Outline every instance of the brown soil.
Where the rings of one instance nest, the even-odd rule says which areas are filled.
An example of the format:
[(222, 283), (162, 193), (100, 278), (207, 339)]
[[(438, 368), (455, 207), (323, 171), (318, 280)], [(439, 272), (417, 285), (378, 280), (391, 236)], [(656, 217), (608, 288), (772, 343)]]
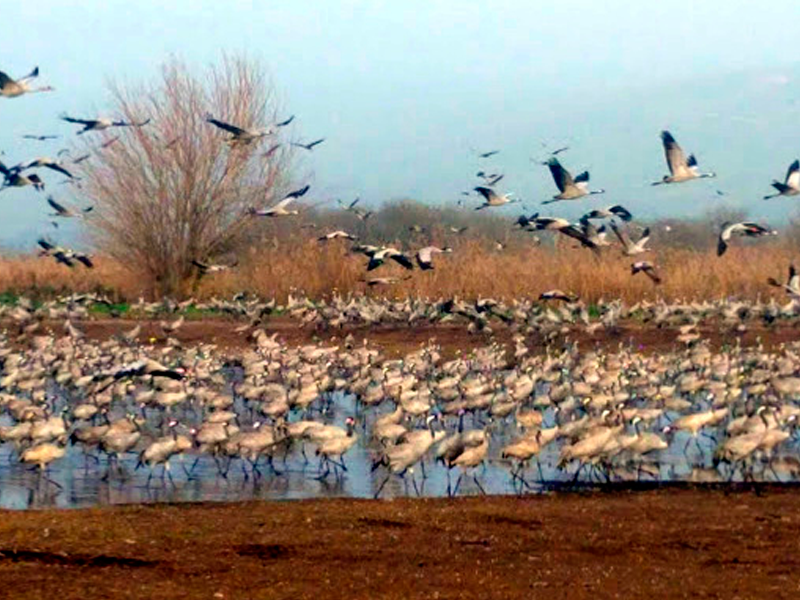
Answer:
[(464, 499), (409, 499), (390, 501), (324, 500), (213, 505), (153, 505), (66, 511), (2, 512), (0, 522), (0, 598), (118, 598), (285, 598), (289, 599), (462, 598), (667, 598), (690, 597), (749, 598), (796, 598), (800, 592), (800, 500), (797, 489), (763, 488), (757, 493), (691, 489), (551, 495), (534, 497), (475, 497)]
[[(497, 325), (493, 334), (470, 334), (465, 324), (416, 325), (412, 328), (395, 326), (378, 326), (370, 328), (348, 328), (324, 331), (300, 326), (298, 321), (286, 317), (272, 318), (263, 328), (268, 334), (277, 333), (279, 340), (294, 346), (320, 341), (324, 343), (341, 344), (348, 334), (352, 334), (358, 345), (365, 339), (391, 356), (400, 356), (415, 350), (433, 338), (441, 347), (448, 358), (459, 351), (466, 351), (495, 342), (509, 345), (514, 334), (503, 325)], [(626, 323), (613, 332), (601, 331), (590, 335), (581, 330), (572, 331), (566, 338), (571, 342), (577, 342), (580, 348), (586, 350), (595, 348), (616, 349), (621, 344), (629, 345), (643, 352), (659, 352), (684, 347), (675, 340), (680, 333), (675, 329), (662, 328), (636, 323)], [(236, 333), (236, 328), (242, 325), (241, 321), (212, 318), (187, 322), (172, 336), (184, 344), (211, 343), (227, 349), (240, 349), (251, 345), (244, 333)], [(712, 325), (699, 328), (699, 332), (717, 348), (738, 343), (748, 347), (762, 342), (766, 348), (773, 348), (783, 343), (800, 340), (800, 330), (793, 327), (768, 328), (752, 324), (744, 334), (723, 330)], [(157, 321), (112, 319), (84, 320), (77, 325), (91, 338), (103, 340), (141, 324), (143, 328), (138, 341), (165, 342), (165, 336)], [(526, 342), (533, 351), (542, 350), (547, 346), (541, 336), (529, 338)], [(59, 334), (64, 334), (60, 323), (48, 322), (45, 327)]]

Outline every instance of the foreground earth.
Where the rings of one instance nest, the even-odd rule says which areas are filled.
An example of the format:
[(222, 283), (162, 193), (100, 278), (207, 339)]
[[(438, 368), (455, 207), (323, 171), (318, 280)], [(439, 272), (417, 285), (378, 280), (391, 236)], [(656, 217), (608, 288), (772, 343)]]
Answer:
[(390, 501), (341, 500), (185, 505), (151, 505), (64, 511), (1, 512), (0, 521), (0, 597), (5, 598), (349, 598), (667, 598), (690, 597), (749, 598), (796, 598), (800, 593), (800, 492), (795, 488), (762, 487), (756, 492), (689, 488), (561, 494), (521, 497), (476, 497), (460, 499), (409, 499)]

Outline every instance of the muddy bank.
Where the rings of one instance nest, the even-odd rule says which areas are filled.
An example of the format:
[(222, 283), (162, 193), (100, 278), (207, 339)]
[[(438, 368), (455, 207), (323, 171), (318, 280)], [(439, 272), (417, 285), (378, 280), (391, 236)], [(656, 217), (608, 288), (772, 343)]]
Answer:
[(527, 497), (474, 497), (462, 499), (407, 499), (391, 501), (337, 500), (132, 506), (72, 511), (3, 511), (0, 521), (0, 597), (21, 598), (359, 598), (671, 598), (684, 597), (795, 598), (800, 592), (800, 492), (795, 488), (764, 487), (757, 493), (699, 489), (666, 489), (646, 492), (574, 493)]
[[(429, 324), (410, 326), (382, 325), (370, 327), (345, 327), (341, 329), (319, 329), (309, 326), (302, 327), (299, 321), (286, 317), (269, 319), (262, 327), (269, 335), (277, 334), (277, 339), (292, 346), (318, 342), (340, 345), (349, 334), (357, 345), (366, 340), (393, 357), (404, 355), (433, 340), (440, 345), (445, 356), (451, 357), (460, 351), (466, 351), (495, 342), (511, 346), (514, 333), (503, 325), (497, 325), (492, 333), (469, 333), (466, 324)], [(590, 334), (578, 328), (553, 343), (553, 347), (559, 347), (567, 340), (585, 350), (596, 349), (616, 350), (622, 343), (645, 353), (675, 350), (685, 346), (676, 340), (680, 332), (674, 328), (661, 328), (629, 321), (611, 331), (600, 330)], [(244, 323), (233, 319), (207, 318), (208, 319), (186, 321), (180, 329), (170, 336), (185, 344), (211, 343), (228, 350), (241, 349), (252, 346), (246, 334), (235, 331)], [(743, 332), (721, 329), (711, 323), (698, 327), (698, 333), (716, 349), (738, 343), (747, 346), (761, 344), (769, 350), (785, 343), (800, 340), (800, 331), (792, 326), (768, 328), (761, 325), (753, 325)], [(91, 339), (104, 340), (141, 325), (140, 342), (164, 343), (167, 339), (157, 320), (93, 319), (77, 323), (78, 327)], [(525, 343), (532, 352), (543, 351), (548, 343), (540, 334), (526, 338)], [(44, 322), (44, 329), (60, 335), (64, 334), (62, 322)]]

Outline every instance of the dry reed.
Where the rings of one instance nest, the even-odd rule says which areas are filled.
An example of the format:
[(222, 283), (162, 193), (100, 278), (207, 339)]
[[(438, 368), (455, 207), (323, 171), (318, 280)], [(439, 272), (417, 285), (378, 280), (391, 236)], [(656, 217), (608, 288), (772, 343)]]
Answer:
[[(719, 259), (712, 250), (665, 248), (647, 257), (657, 263), (664, 284), (656, 286), (644, 275), (630, 276), (631, 258), (621, 257), (618, 248), (608, 248), (600, 259), (585, 250), (567, 247), (557, 250), (547, 247), (512, 246), (503, 251), (494, 250), (485, 240), (466, 240), (456, 245), (454, 254), (435, 257), (435, 270), (406, 272), (396, 264), (388, 264), (368, 274), (365, 270), (367, 258), (350, 252), (347, 244), (340, 241), (323, 244), (313, 241), (275, 241), (270, 246), (253, 249), (234, 270), (204, 277), (194, 285), (195, 298), (226, 297), (244, 291), (268, 298), (286, 299), (287, 294), (303, 292), (312, 297), (325, 297), (335, 293), (360, 293), (401, 298), (418, 296), (432, 298), (457, 296), (463, 298), (493, 297), (508, 300), (536, 296), (546, 290), (556, 288), (575, 293), (587, 301), (622, 299), (630, 303), (645, 299), (702, 300), (726, 297), (748, 299), (782, 297), (782, 292), (766, 285), (767, 276), (783, 279), (788, 266), (797, 255), (789, 243), (769, 243), (732, 248)], [(69, 268), (56, 264), (50, 258), (21, 257), (0, 259), (0, 289), (15, 293), (54, 294), (70, 291), (104, 291), (119, 299), (134, 300), (148, 292), (146, 280), (110, 257), (96, 256), (96, 269)], [(362, 280), (368, 276), (412, 276), (393, 286), (368, 288)]]

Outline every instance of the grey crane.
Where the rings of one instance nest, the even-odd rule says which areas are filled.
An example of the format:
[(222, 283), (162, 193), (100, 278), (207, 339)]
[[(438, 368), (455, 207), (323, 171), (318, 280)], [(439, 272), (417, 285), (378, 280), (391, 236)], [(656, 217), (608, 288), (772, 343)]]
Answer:
[(215, 118), (210, 114), (206, 114), (205, 121), (230, 134), (227, 143), (232, 146), (241, 145), (247, 145), (257, 140), (275, 134), (271, 128), (261, 129), (244, 128)]
[(10, 98), (17, 97), (29, 93), (34, 93), (54, 91), (53, 87), (49, 86), (35, 87), (31, 87), (32, 81), (38, 77), (39, 73), (38, 65), (28, 74), (15, 80), (10, 77), (4, 72), (0, 71), (0, 96)]
[(642, 231), (641, 235), (637, 241), (633, 242), (627, 232), (618, 228), (615, 222), (612, 221), (610, 225), (623, 247), (623, 254), (629, 256), (633, 256), (651, 251), (646, 246), (650, 238), (650, 229), (646, 228)]
[(201, 276), (211, 273), (217, 273), (227, 271), (233, 269), (238, 265), (238, 260), (230, 264), (216, 264), (198, 261), (199, 260), (192, 260), (191, 262), (193, 266), (197, 268), (200, 275)]
[(670, 174), (663, 177), (661, 181), (654, 182), (652, 185), (657, 185), (683, 182), (700, 178), (712, 178), (717, 176), (712, 172), (703, 173), (699, 171), (698, 164), (695, 156), (692, 154), (687, 158), (675, 139), (670, 132), (665, 130), (661, 132), (661, 137), (666, 159)]
[(605, 208), (595, 209), (587, 213), (581, 217), (581, 221), (593, 219), (601, 219), (617, 217), (626, 222), (632, 221), (633, 215), (624, 207), (620, 205), (614, 205)]
[(771, 184), (779, 193), (764, 196), (765, 200), (780, 196), (792, 196), (800, 194), (800, 160), (796, 160), (789, 165), (783, 184), (775, 179)]
[(93, 206), (78, 210), (68, 207), (56, 201), (52, 196), (48, 196), (47, 199), (48, 204), (56, 211), (49, 216), (63, 218), (81, 218), (93, 210)]
[(277, 217), (296, 215), (300, 213), (297, 209), (291, 210), (287, 207), (294, 201), (294, 197), (286, 197), (275, 205), (274, 206), (262, 209), (256, 209), (251, 207), (248, 211), (248, 213), (254, 216)]
[(603, 189), (595, 190), (589, 190), (588, 185), (590, 175), (587, 170), (574, 177), (563, 167), (554, 155), (545, 163), (548, 167), (555, 183), (560, 193), (549, 200), (542, 202), (542, 204), (547, 204), (563, 200), (574, 200), (589, 195), (602, 194), (606, 192)]
[(655, 265), (649, 261), (636, 261), (631, 266), (631, 274), (634, 275), (641, 272), (651, 279), (652, 282), (657, 285), (661, 283), (662, 280), (656, 271)]
[(114, 120), (109, 118), (103, 117), (92, 119), (85, 119), (70, 117), (66, 115), (61, 115), (61, 119), (67, 122), (75, 124), (82, 125), (84, 128), (78, 131), (78, 135), (93, 131), (100, 131), (115, 127), (133, 127), (137, 128), (147, 125), (151, 120), (149, 118), (141, 122), (129, 122), (122, 120)]
[(790, 265), (788, 271), (788, 275), (786, 283), (784, 284), (771, 277), (767, 279), (767, 283), (772, 286), (783, 289), (794, 299), (800, 300), (800, 276), (795, 269), (794, 265)]
[(512, 193), (503, 194), (499, 194), (489, 187), (482, 186), (478, 186), (473, 189), (484, 197), (484, 204), (483, 204), (474, 210), (480, 210), (489, 207), (494, 207), (501, 206), (512, 203), (519, 202), (519, 199), (511, 199)]
[(417, 264), (421, 270), (433, 270), (433, 254), (452, 253), (452, 248), (448, 247), (441, 248), (434, 246), (427, 246), (417, 251), (416, 256)]
[(767, 235), (777, 235), (777, 231), (772, 230), (752, 222), (747, 222), (729, 223), (727, 222), (722, 225), (718, 239), (717, 252), (717, 256), (722, 256), (726, 251), (731, 238), (736, 235), (751, 237), (759, 237)]
[(330, 241), (336, 239), (345, 239), (353, 241), (357, 240), (357, 237), (354, 235), (342, 230), (336, 230), (320, 236), (317, 240), (321, 242), (325, 242)]
[(325, 138), (321, 138), (316, 140), (309, 143), (292, 142), (291, 145), (302, 148), (306, 150), (311, 151), (318, 145), (325, 141)]

